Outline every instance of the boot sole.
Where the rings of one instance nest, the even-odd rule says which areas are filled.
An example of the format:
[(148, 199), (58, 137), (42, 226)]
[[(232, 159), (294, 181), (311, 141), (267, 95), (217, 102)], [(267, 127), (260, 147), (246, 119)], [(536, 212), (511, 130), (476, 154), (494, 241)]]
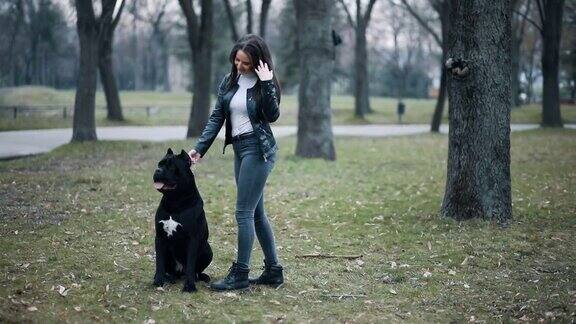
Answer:
[(283, 285), (284, 283), (285, 282), (279, 283), (266, 283), (250, 282), (251, 285), (256, 285), (267, 286), (275, 288), (277, 288)]
[(247, 287), (229, 288), (218, 288), (210, 286), (210, 289), (214, 291), (222, 292), (231, 291), (239, 291), (248, 290), (250, 287), (250, 285), (245, 286)]

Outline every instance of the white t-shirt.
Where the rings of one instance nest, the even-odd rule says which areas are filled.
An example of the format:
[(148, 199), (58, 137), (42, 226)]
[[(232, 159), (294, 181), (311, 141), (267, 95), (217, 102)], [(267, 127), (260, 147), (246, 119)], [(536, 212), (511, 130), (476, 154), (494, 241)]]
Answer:
[(232, 136), (236, 136), (242, 134), (252, 132), (253, 130), (247, 111), (247, 89), (252, 88), (256, 83), (258, 76), (253, 72), (246, 75), (240, 74), (238, 81), (239, 88), (233, 97), (230, 102), (231, 123), (232, 129)]

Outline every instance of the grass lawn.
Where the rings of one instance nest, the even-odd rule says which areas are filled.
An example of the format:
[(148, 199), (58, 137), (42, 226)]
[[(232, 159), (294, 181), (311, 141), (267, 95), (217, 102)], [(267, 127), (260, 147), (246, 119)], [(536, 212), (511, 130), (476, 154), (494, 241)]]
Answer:
[[(97, 107), (96, 118), (98, 126), (140, 125), (187, 125), (190, 112), (191, 94), (184, 92), (122, 91), (120, 95), (126, 122), (122, 123), (106, 121), (105, 100), (102, 92), (98, 92), (96, 102)], [(332, 101), (332, 110), (333, 124), (392, 124), (397, 123), (396, 109), (397, 100), (392, 98), (372, 97), (371, 102), (374, 113), (367, 115), (365, 119), (358, 119), (353, 116), (354, 98), (350, 96), (333, 96)], [(73, 107), (74, 97), (74, 90), (57, 90), (41, 87), (0, 88), (0, 105), (22, 105), (26, 106), (49, 105)], [(13, 120), (12, 111), (0, 112), (0, 131), (6, 130), (72, 127), (72, 120), (70, 116), (66, 119), (62, 118), (62, 108), (50, 112), (21, 114), (19, 118)], [(405, 99), (407, 109), (403, 119), (404, 123), (429, 124), (435, 107), (435, 99)], [(512, 123), (533, 123), (537, 124), (541, 122), (541, 104), (531, 104), (512, 110)], [(282, 125), (297, 125), (297, 95), (286, 95), (282, 97), (280, 120), (275, 124)], [(576, 123), (576, 105), (562, 105), (562, 117), (566, 123)], [(152, 111), (151, 117), (146, 115), (146, 106), (158, 107)], [(447, 124), (447, 112), (443, 121)]]
[[(191, 141), (175, 141), (167, 143), (105, 142), (65, 145), (46, 155), (0, 162), (0, 253), (0, 321), (69, 322), (102, 321), (132, 321), (181, 322), (187, 320), (207, 322), (259, 321), (264, 322), (353, 322), (409, 321), (416, 322), (547, 320), (574, 321), (576, 309), (576, 169), (576, 130), (536, 130), (512, 134), (512, 178), (514, 219), (506, 230), (486, 221), (455, 222), (438, 216), (445, 180), (447, 137), (443, 135), (424, 135), (376, 139), (336, 138), (338, 161), (306, 160), (294, 157), (295, 138), (281, 139), (278, 162), (266, 190), (267, 210), (275, 230), (280, 258), (286, 270), (286, 284), (278, 289), (257, 287), (242, 293), (215, 293), (201, 283), (197, 294), (181, 294), (182, 281), (158, 291), (150, 286), (154, 270), (153, 215), (161, 195), (152, 188), (152, 172), (167, 147), (190, 149)], [(219, 153), (223, 143), (218, 140), (203, 162), (194, 169), (205, 204), (215, 258), (206, 273), (217, 279), (223, 277), (235, 255), (236, 233), (234, 215), (235, 192), (231, 149), (223, 156)], [(363, 256), (353, 260), (298, 257), (310, 253)], [(251, 272), (258, 273), (262, 255), (256, 243)]]

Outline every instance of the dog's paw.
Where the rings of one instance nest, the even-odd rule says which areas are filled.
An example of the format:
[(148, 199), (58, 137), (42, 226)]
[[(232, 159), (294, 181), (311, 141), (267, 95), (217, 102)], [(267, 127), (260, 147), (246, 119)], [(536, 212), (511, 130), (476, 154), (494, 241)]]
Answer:
[(210, 276), (204, 273), (199, 273), (197, 276), (199, 281), (203, 281), (207, 283), (210, 283), (211, 279)]
[(184, 285), (182, 290), (183, 292), (187, 292), (192, 293), (197, 291), (197, 289), (195, 283), (195, 282), (186, 281)]
[(177, 277), (173, 275), (169, 274), (167, 274), (166, 277), (166, 281), (172, 284), (176, 283), (177, 279)]
[(160, 287), (164, 286), (165, 282), (165, 278), (161, 276), (155, 276), (152, 284), (156, 287)]

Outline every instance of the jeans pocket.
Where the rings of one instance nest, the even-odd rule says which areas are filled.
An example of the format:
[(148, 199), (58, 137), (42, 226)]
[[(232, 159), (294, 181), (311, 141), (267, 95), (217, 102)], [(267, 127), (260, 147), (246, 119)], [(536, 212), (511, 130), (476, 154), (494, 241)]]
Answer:
[(275, 163), (277, 158), (277, 154), (275, 153), (270, 154), (272, 155), (267, 156), (266, 160), (268, 160), (266, 161), (273, 164)]

